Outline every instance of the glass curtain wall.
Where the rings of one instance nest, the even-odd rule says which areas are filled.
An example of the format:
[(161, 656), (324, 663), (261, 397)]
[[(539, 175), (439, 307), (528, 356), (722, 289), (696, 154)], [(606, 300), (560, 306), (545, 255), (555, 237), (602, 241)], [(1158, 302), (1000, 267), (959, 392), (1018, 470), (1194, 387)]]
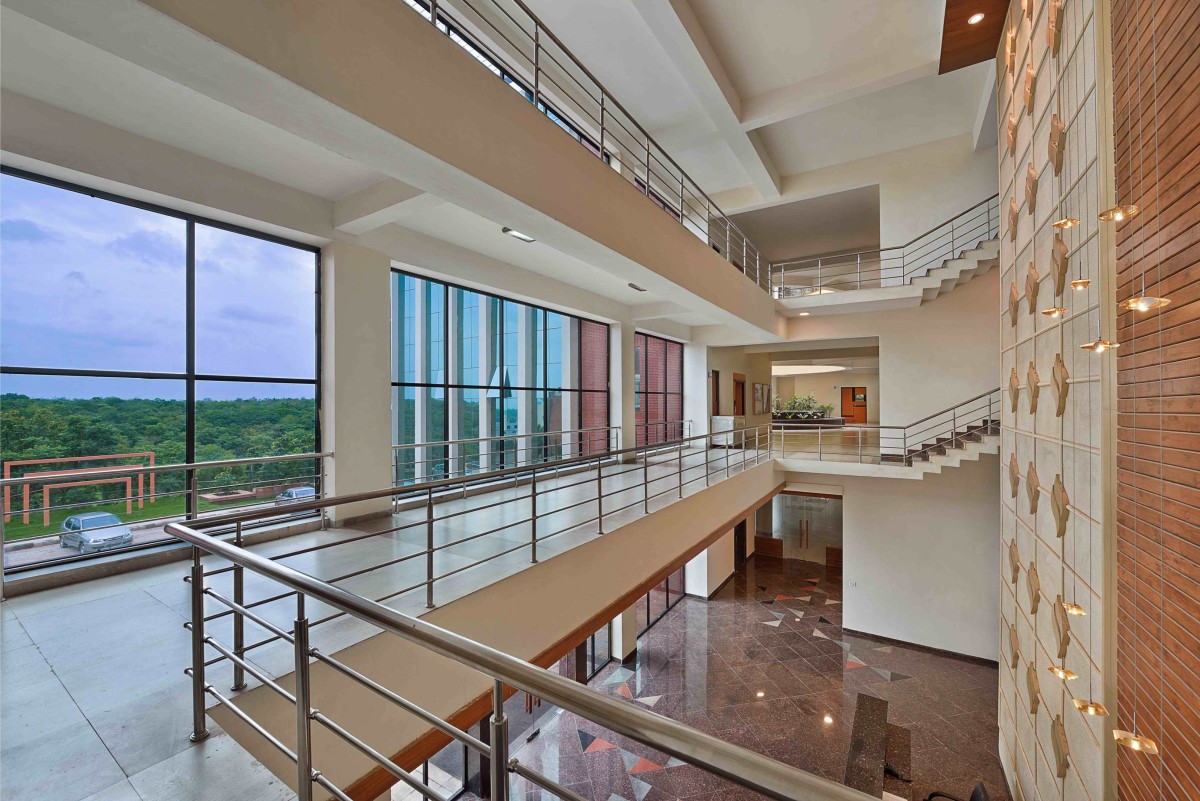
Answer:
[(652, 445), (681, 439), (684, 435), (682, 391), (683, 383), (683, 344), (639, 332), (635, 336), (635, 410), (637, 446)]
[(134, 547), (164, 540), (163, 519), (184, 514), (190, 480), (198, 483), (200, 513), (271, 501), (287, 487), (316, 484), (319, 466), (308, 460), (143, 475), (82, 482), (69, 477), (72, 472), (317, 452), (319, 254), (316, 249), (6, 168), (0, 181), (0, 455), (6, 477), (38, 476), (39, 480), (5, 491), (5, 564), (10, 568), (75, 557), (94, 549), (67, 539), (60, 549), (59, 533), (79, 527), (78, 516), (107, 514), (108, 525), (131, 541), (113, 544)]
[(608, 325), (394, 270), (392, 278), (394, 478), (397, 485), (474, 474), (608, 451)]

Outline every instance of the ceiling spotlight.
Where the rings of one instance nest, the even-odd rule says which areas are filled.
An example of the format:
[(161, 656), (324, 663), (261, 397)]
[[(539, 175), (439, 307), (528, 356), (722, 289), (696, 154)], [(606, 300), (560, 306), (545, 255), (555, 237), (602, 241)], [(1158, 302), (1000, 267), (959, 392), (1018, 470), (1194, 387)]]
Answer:
[(1064, 681), (1070, 681), (1078, 678), (1078, 675), (1072, 671), (1062, 666), (1056, 665), (1052, 665), (1046, 669), (1058, 678)]
[(1070, 285), (1072, 290), (1077, 291), (1081, 291), (1090, 286), (1090, 279), (1077, 279), (1072, 281)]
[(810, 316), (811, 312), (799, 312), (797, 316)]
[(1052, 227), (1059, 229), (1067, 229), (1075, 227), (1080, 224), (1080, 220), (1072, 217), (1065, 217), (1052, 223)]
[(530, 243), (536, 241), (534, 238), (508, 227), (503, 227), (502, 232), (523, 242)]
[(628, 283), (628, 287), (636, 291), (641, 292), (646, 292), (647, 290), (634, 283)]
[(833, 724), (833, 717), (827, 713), (823, 718), (823, 722), (826, 724)]
[(1110, 713), (1103, 704), (1096, 702), (1080, 699), (1073, 699), (1073, 702), (1077, 709), (1090, 716), (1106, 716)]
[(1042, 314), (1055, 319), (1059, 318), (1067, 313), (1068, 309), (1064, 307), (1052, 307), (1041, 311)]
[(756, 693), (756, 697), (761, 698), (765, 697), (765, 692), (763, 691), (757, 691)]
[(1140, 296), (1127, 299), (1119, 304), (1119, 307), (1124, 310), (1131, 311), (1146, 312), (1155, 309), (1164, 307), (1171, 302), (1169, 299), (1146, 296)]
[(1114, 740), (1119, 744), (1135, 751), (1139, 751), (1154, 755), (1158, 754), (1158, 748), (1156, 743), (1149, 738), (1126, 731), (1113, 729)]
[(1109, 350), (1114, 350), (1119, 347), (1119, 343), (1103, 339), (1100, 339), (1081, 345), (1081, 349), (1087, 350), (1099, 354)]
[(975, 13), (968, 18), (967, 23), (970, 25), (975, 25), (982, 21), (985, 17), (985, 13)]
[(1079, 604), (1071, 602), (1063, 601), (1062, 605), (1067, 614), (1075, 616), (1086, 616), (1087, 614), (1086, 610)]
[(1135, 204), (1125, 204), (1116, 206), (1105, 210), (1099, 213), (1098, 217), (1099, 221), (1119, 223), (1135, 216), (1140, 212), (1139, 206)]

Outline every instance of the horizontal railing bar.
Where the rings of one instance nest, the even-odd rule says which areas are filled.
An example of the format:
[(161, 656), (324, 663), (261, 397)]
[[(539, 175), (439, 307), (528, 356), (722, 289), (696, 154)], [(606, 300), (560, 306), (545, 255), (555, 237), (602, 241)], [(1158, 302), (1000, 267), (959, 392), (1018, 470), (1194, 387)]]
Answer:
[(320, 771), (315, 771), (313, 777), (313, 781), (332, 794), (340, 801), (355, 801), (335, 785), (325, 776)]
[[(213, 621), (234, 613), (242, 615), (263, 628), (290, 643), (294, 641), (291, 633), (271, 623), (242, 605), (226, 598), (209, 587), (204, 587), (204, 594), (209, 596), (228, 607), (230, 611), (204, 617), (205, 623)], [(292, 596), (295, 592), (289, 592), (285, 597)]]
[(397, 765), (382, 754), (320, 712), (313, 710), (308, 716), (313, 720), (318, 722), (369, 757), (395, 777), (411, 787), (424, 797), (436, 801), (448, 801), (445, 797), (425, 785), (410, 773)]
[(840, 784), (800, 770), (694, 730), (679, 723), (625, 703), (425, 621), (404, 614), (180, 524), (172, 523), (169, 531), (182, 540), (270, 578), (326, 604), (576, 714), (600, 723), (610, 730), (714, 772), (737, 783), (784, 801), (839, 801), (858, 801), (870, 797)]
[[(205, 683), (204, 688), (205, 692), (211, 695), (222, 705), (286, 756), (293, 762), (297, 762), (296, 753), (284, 744), (268, 730), (257, 722), (228, 698), (215, 689), (211, 684)], [(194, 673), (190, 667), (183, 672), (190, 677)]]
[(315, 658), (387, 699), (446, 734), (483, 755), (491, 755), (491, 747), (468, 733), (444, 721), (422, 707), (383, 686), (361, 673), (315, 648), (310, 648), (310, 654)]
[(286, 690), (248, 661), (238, 656), (212, 637), (208, 636), (203, 639), (205, 644), (222, 654), (227, 660), (237, 665), (292, 704), (297, 703), (294, 695)]

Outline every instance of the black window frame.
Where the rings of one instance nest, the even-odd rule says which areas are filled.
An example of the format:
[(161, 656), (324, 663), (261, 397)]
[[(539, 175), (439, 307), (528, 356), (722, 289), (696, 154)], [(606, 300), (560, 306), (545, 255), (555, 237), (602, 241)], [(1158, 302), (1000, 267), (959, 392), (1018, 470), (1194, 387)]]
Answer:
[[(120, 378), (183, 381), (185, 390), (184, 409), (184, 433), (185, 463), (195, 463), (196, 443), (196, 386), (198, 382), (288, 384), (312, 386), (314, 393), (314, 453), (322, 453), (322, 353), (323, 349), (322, 302), (322, 256), (320, 248), (253, 229), (40, 174), (7, 165), (0, 165), (1, 174), (184, 221), (186, 231), (185, 256), (185, 318), (181, 323), (185, 328), (185, 368), (183, 372), (55, 368), (0, 364), (0, 375), (68, 376), (90, 378)], [(208, 374), (196, 372), (196, 229), (197, 224), (312, 253), (314, 257), (314, 378)], [(34, 563), (3, 568), (4, 574), (14, 574), (55, 565), (83, 561), (172, 544), (173, 540), (166, 539), (89, 554), (67, 555)], [(313, 470), (318, 493), (323, 492), (321, 467), (318, 461)], [(186, 486), (191, 486), (196, 470), (186, 470)], [(211, 533), (222, 534), (233, 529), (213, 529)], [(264, 521), (250, 526), (265, 525), (278, 521)]]

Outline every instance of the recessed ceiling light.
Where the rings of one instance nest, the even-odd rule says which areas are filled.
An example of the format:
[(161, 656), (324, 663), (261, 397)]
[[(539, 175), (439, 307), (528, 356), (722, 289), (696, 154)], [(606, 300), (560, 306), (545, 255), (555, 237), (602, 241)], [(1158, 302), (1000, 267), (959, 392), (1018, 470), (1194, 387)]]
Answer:
[(634, 283), (628, 283), (628, 287), (639, 292), (646, 292), (647, 290)]
[(502, 232), (519, 240), (528, 243), (536, 241), (534, 238), (508, 227), (503, 227)]
[(967, 19), (968, 24), (973, 25), (977, 24), (982, 21), (985, 17), (985, 13), (976, 13), (971, 16)]
[(823, 722), (826, 724), (833, 724), (833, 717), (827, 713), (823, 718)]
[(799, 312), (797, 316), (810, 316), (811, 312)]
[(835, 365), (773, 365), (771, 371), (773, 376), (803, 375), (829, 373), (843, 371), (847, 369), (845, 366)]
[(765, 697), (765, 692), (763, 691), (757, 691), (756, 693), (756, 697), (761, 698)]

